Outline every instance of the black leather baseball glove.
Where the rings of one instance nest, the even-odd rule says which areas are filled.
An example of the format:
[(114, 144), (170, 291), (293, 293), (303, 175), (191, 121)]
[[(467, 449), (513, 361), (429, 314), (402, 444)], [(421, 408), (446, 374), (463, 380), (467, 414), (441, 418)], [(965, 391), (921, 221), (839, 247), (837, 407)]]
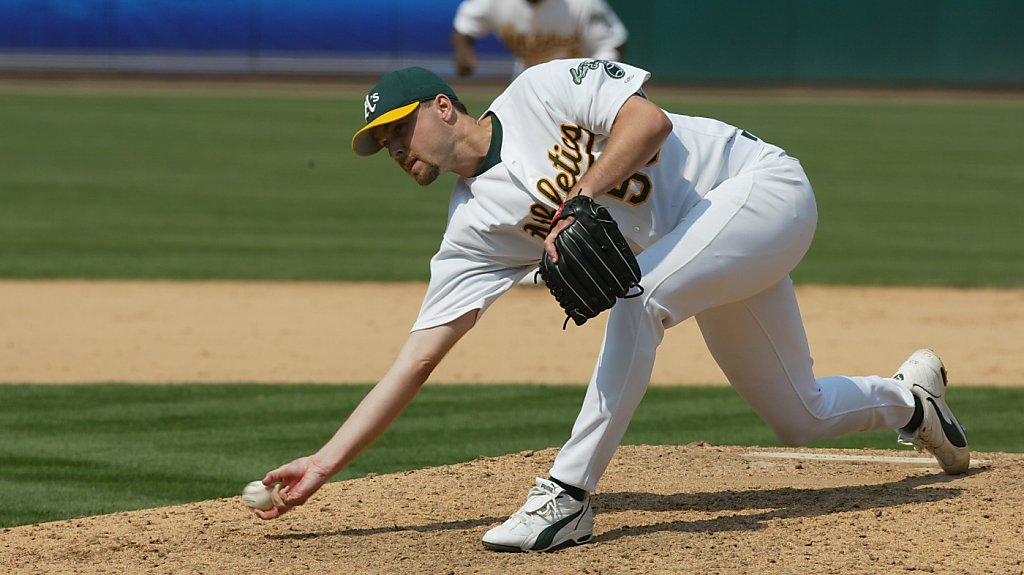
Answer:
[(640, 285), (641, 273), (638, 263), (616, 223), (606, 208), (596, 203), (589, 196), (577, 195), (566, 202), (555, 215), (551, 222), (552, 229), (557, 222), (570, 216), (575, 219), (554, 238), (559, 262), (553, 263), (545, 251), (538, 271), (546, 285), (567, 315), (563, 330), (570, 318), (579, 326), (614, 305), (617, 298), (635, 297), (644, 291)]

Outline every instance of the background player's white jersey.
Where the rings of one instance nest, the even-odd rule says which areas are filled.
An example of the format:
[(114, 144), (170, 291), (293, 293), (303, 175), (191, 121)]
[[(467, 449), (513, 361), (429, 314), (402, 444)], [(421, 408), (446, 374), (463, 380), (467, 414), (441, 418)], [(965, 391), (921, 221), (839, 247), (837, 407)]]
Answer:
[(502, 42), (520, 60), (519, 69), (554, 59), (580, 57), (590, 57), (614, 60), (620, 58), (617, 49), (627, 41), (626, 28), (604, 0), (542, 0), (533, 5), (523, 0), (466, 0), (458, 7), (453, 25), (457, 32), (475, 38), (480, 38), (491, 33), (496, 34)]
[[(451, 199), (448, 224), (440, 249), (431, 262), (431, 282), (414, 330), (441, 325), (473, 309), (484, 310), (538, 264), (552, 216), (582, 174), (600, 157), (618, 111), (629, 97), (639, 92), (650, 73), (624, 64), (600, 60), (576, 59), (554, 61), (527, 69), (484, 112), (496, 116), (502, 125), (501, 162), (476, 178), (458, 178)], [(732, 145), (733, 140), (750, 141), (738, 129), (715, 120), (668, 114), (675, 128), (652, 161), (617, 188), (597, 197), (597, 202), (607, 207), (635, 252), (639, 253), (677, 226), (691, 208), (712, 188), (743, 169), (761, 147)]]

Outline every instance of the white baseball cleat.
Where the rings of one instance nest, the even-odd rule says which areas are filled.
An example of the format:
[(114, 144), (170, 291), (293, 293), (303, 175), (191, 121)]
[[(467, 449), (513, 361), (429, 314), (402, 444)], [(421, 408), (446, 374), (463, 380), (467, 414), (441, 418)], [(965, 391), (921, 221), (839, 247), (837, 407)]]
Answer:
[(893, 377), (909, 389), (919, 400), (923, 409), (923, 418), (919, 427), (915, 431), (898, 430), (898, 442), (905, 445), (912, 445), (919, 451), (928, 452), (936, 458), (944, 471), (949, 474), (961, 474), (967, 472), (970, 462), (970, 453), (965, 432), (943, 398), (948, 381), (946, 370), (940, 358), (931, 349), (920, 349), (913, 353), (901, 366)]
[(489, 530), (482, 539), (484, 548), (497, 551), (550, 551), (588, 542), (593, 538), (593, 514), (589, 493), (582, 502), (575, 499), (554, 482), (537, 477), (535, 486), (529, 491), (526, 503), (504, 523)]

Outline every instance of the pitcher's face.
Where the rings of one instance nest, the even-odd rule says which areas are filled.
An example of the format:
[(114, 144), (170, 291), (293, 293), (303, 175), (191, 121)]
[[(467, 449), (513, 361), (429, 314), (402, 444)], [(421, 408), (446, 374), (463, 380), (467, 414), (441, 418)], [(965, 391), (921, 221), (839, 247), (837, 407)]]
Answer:
[(439, 116), (437, 108), (429, 103), (424, 103), (411, 114), (400, 120), (374, 129), (374, 136), (395, 162), (408, 174), (421, 185), (428, 185), (437, 179), (445, 166), (452, 148), (451, 137), (446, 125)]

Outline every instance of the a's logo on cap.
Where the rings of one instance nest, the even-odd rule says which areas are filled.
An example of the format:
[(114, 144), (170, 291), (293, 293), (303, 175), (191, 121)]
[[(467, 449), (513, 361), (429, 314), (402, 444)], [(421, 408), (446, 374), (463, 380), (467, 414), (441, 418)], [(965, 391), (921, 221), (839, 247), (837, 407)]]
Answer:
[(379, 93), (367, 94), (364, 104), (364, 120), (369, 122), (369, 117), (371, 113), (375, 112), (376, 104), (380, 100)]

